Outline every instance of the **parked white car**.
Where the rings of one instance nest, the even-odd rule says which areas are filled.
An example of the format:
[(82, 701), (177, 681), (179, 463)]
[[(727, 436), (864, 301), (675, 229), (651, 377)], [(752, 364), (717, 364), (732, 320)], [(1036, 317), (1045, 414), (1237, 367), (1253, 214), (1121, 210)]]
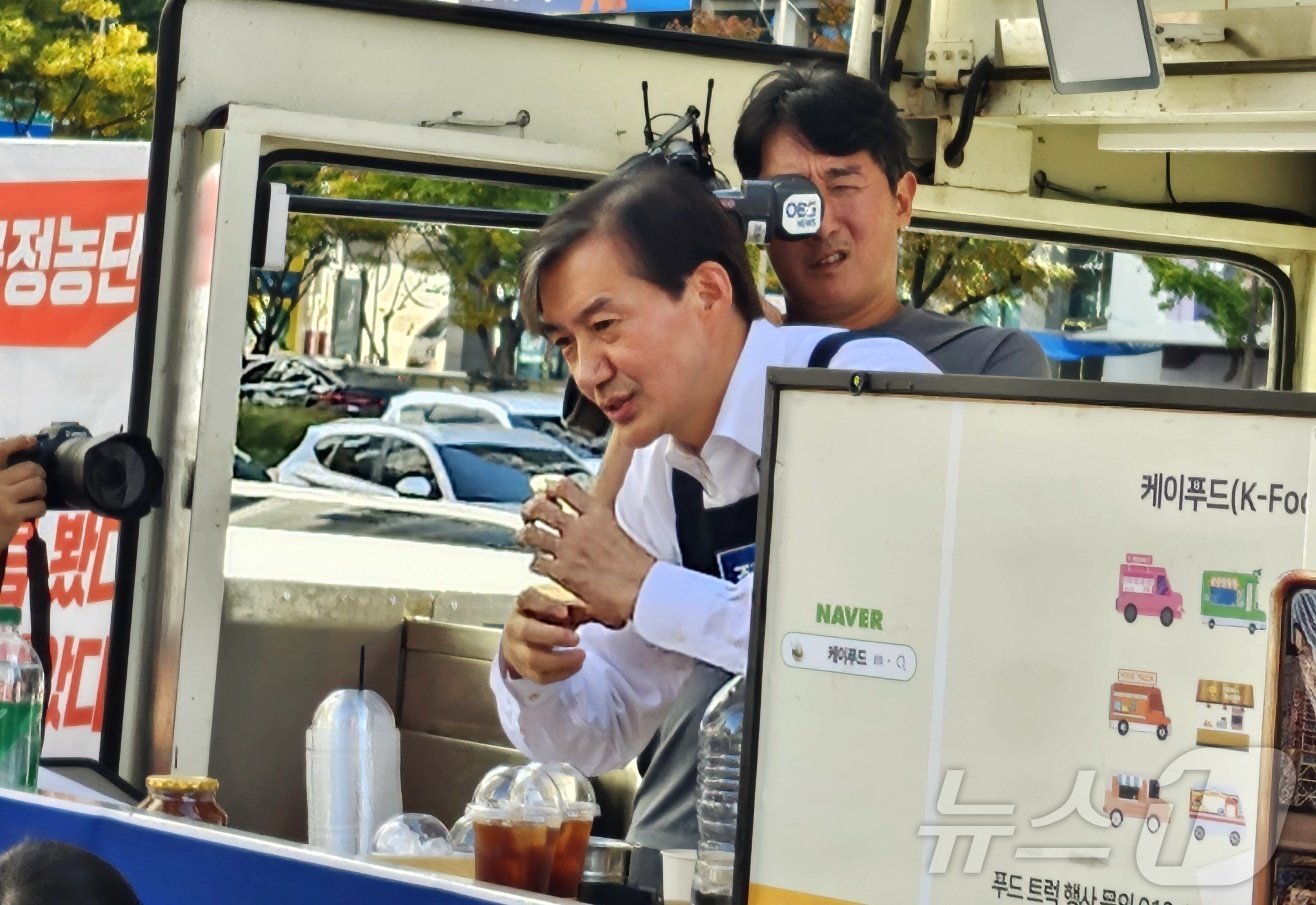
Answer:
[(563, 407), (563, 393), (504, 390), (502, 391), (482, 391), (470, 394), (470, 398), (485, 400), (500, 407), (520, 422), (517, 426), (529, 426), (542, 430), (547, 423), (560, 426)]
[(513, 426), (524, 427), (533, 427), (564, 444), (586, 463), (592, 473), (596, 473), (600, 465), (602, 452), (606, 447), (606, 440), (586, 437), (568, 430), (562, 420), (564, 393), (559, 392), (509, 391), (486, 391), (470, 394), (471, 398), (483, 399), (504, 409), (511, 417)]
[(378, 496), (444, 500), (516, 509), (531, 495), (530, 478), (541, 475), (590, 476), (591, 470), (568, 447), (539, 431), (483, 425), (413, 425), (361, 419), (346, 419), (309, 427), (302, 441), (271, 473), (272, 480), (288, 485), (331, 488)]
[(417, 424), (485, 424), (509, 428), (515, 426), (507, 408), (488, 399), (464, 393), (444, 390), (412, 390), (392, 397), (380, 420), (392, 423)]

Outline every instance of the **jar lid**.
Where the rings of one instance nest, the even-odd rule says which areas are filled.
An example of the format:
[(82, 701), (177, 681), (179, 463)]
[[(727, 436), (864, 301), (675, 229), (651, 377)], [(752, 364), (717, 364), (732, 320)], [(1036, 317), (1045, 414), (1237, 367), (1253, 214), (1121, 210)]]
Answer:
[(166, 775), (147, 776), (145, 783), (149, 792), (193, 793), (198, 792), (206, 792), (213, 793), (218, 791), (219, 783), (217, 779), (211, 777)]
[(18, 606), (0, 606), (0, 625), (8, 625), (17, 626), (21, 624), (22, 612)]

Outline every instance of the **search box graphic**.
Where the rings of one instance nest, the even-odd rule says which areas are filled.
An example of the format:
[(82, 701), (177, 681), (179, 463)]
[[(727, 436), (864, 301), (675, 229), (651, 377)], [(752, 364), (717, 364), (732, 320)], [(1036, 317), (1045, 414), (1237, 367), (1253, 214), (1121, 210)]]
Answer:
[(785, 635), (782, 642), (782, 660), (791, 667), (898, 681), (910, 681), (917, 670), (917, 656), (909, 645), (866, 640), (848, 639), (793, 632)]

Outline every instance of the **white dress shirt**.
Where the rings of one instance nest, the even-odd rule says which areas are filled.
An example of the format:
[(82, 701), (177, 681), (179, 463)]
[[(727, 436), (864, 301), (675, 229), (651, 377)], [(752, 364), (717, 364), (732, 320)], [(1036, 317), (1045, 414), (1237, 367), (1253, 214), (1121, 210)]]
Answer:
[[(816, 344), (837, 328), (800, 326), (778, 327), (760, 319), (753, 322), (724, 397), (711, 436), (697, 455), (665, 435), (635, 455), (615, 505), (620, 527), (657, 560), (641, 586), (631, 622), (616, 631), (592, 623), (579, 628), (580, 647), (587, 653), (581, 671), (563, 681), (546, 685), (508, 677), (496, 657), (490, 677), (503, 727), (515, 747), (538, 761), (567, 761), (590, 776), (628, 764), (652, 737), (698, 659), (740, 675), (747, 667), (753, 575), (734, 583), (682, 567), (672, 490), (671, 469), (681, 469), (701, 482), (706, 507), (722, 507), (758, 493), (767, 369), (772, 366), (805, 367)], [(937, 373), (936, 367), (910, 345), (890, 338), (863, 338), (846, 343), (833, 358), (831, 368), (847, 370)]]

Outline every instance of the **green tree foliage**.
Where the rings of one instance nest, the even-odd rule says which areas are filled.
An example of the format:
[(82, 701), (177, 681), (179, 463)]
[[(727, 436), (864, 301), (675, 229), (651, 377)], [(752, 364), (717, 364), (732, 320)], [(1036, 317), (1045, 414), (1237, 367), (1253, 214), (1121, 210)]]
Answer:
[(1018, 304), (1026, 299), (1041, 299), (1053, 288), (1072, 284), (1075, 277), (1073, 270), (1037, 254), (1034, 243), (926, 232), (906, 231), (901, 235), (898, 281), (902, 293), (914, 308), (925, 307), (952, 315), (963, 314), (979, 303), (992, 299), (1004, 305)]
[(1228, 349), (1241, 349), (1248, 345), (1255, 346), (1259, 328), (1270, 321), (1273, 298), (1271, 287), (1250, 271), (1202, 260), (1181, 260), (1147, 256), (1143, 261), (1153, 278), (1153, 292), (1164, 297), (1160, 307), (1165, 311), (1184, 300), (1191, 300), (1207, 309), (1206, 321), (1226, 343)]
[[(394, 266), (403, 269), (390, 297), (381, 299), (376, 286), (372, 318), (363, 306), (361, 329), (372, 360), (386, 363), (390, 329), (394, 316), (408, 306), (438, 307), (441, 301), (424, 298), (418, 286), (437, 273), (448, 278), (447, 322), (479, 340), (491, 367), (483, 375), (498, 385), (514, 382), (516, 350), (523, 332), (517, 309), (517, 271), (532, 234), (516, 230), (452, 226), (431, 223), (295, 216), (289, 234), (290, 260), (303, 253), (312, 262), (321, 250), (341, 249), (341, 263), (358, 266), (364, 280), (363, 297), (369, 297), (371, 273), (387, 274)], [(290, 184), (290, 191), (326, 197), (398, 201), (417, 204), (525, 211), (550, 211), (564, 200), (565, 194), (522, 187), (359, 170), (288, 168), (275, 177)], [(272, 306), (276, 321), (281, 309), (295, 307), (309, 283), (310, 276), (300, 282), (295, 300), (291, 289), (283, 295), (253, 293), (250, 324), (263, 319), (261, 309)], [(419, 274), (420, 280), (409, 279), (408, 274)]]
[(155, 55), (147, 49), (148, 33), (136, 24), (120, 22), (121, 7), (111, 0), (27, 0), (0, 6), (0, 114), (12, 121), (18, 134), (25, 134), (40, 115), (51, 116), (56, 134), (67, 137), (140, 137), (149, 135), (155, 76)]
[[(515, 357), (523, 332), (518, 305), (518, 269), (534, 233), (515, 230), (425, 224), (418, 231), (431, 261), (449, 277), (448, 322), (478, 337), (491, 368), (488, 376), (496, 383), (506, 383), (514, 379)], [(486, 183), (427, 180), (417, 180), (410, 186), (408, 200), (424, 203), (507, 210), (549, 212), (566, 199), (565, 193)]]
[(1197, 259), (1176, 259), (1146, 257), (1143, 262), (1153, 277), (1153, 292), (1164, 297), (1160, 306), (1164, 311), (1184, 300), (1190, 300), (1206, 309), (1206, 321), (1225, 342), (1226, 348), (1233, 353), (1230, 367), (1225, 376), (1225, 381), (1232, 381), (1241, 367), (1243, 387), (1257, 386), (1255, 371), (1259, 329), (1271, 320), (1274, 291), (1258, 274), (1231, 266)]

